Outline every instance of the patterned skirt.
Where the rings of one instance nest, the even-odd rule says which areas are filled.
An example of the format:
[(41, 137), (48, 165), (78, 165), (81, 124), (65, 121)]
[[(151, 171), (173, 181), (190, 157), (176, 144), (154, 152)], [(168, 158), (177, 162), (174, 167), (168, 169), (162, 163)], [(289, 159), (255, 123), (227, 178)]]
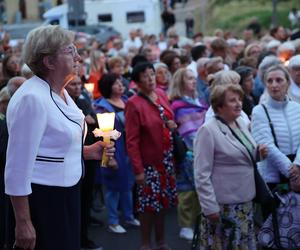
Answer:
[(159, 212), (163, 209), (170, 208), (168, 207), (176, 206), (177, 202), (176, 182), (173, 164), (173, 157), (171, 151), (165, 151), (164, 154), (164, 159), (161, 165), (157, 166), (149, 166), (151, 165), (145, 167), (145, 185), (137, 185), (137, 211), (141, 213), (148, 212)]
[(253, 213), (253, 202), (246, 202), (248, 203), (234, 204), (224, 205), (220, 205), (221, 209), (220, 213), (222, 218), (220, 223), (216, 224), (212, 224), (206, 217), (202, 216), (200, 226), (200, 250), (256, 250), (256, 244), (254, 228)]

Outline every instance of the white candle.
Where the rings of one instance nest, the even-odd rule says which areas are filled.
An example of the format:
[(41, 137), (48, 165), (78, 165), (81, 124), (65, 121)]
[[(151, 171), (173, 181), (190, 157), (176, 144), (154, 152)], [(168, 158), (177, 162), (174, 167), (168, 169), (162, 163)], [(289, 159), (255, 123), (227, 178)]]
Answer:
[(94, 83), (85, 83), (84, 86), (89, 93), (93, 96), (94, 87)]
[[(114, 130), (115, 113), (113, 112), (109, 113), (98, 113), (97, 116), (97, 120), (99, 125), (99, 129), (104, 132), (108, 132), (106, 137), (104, 134), (103, 136), (103, 141), (106, 143), (110, 143), (110, 139), (111, 137), (109, 133), (110, 132)], [(106, 154), (105, 150), (103, 150), (103, 151), (101, 166), (106, 168), (109, 160)]]

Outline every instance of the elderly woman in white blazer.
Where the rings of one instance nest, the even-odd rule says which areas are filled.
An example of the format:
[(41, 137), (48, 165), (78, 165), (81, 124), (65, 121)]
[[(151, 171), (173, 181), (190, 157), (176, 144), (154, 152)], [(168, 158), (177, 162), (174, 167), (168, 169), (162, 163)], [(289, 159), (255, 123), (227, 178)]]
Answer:
[(255, 196), (255, 192), (254, 171), (251, 157), (256, 159), (256, 144), (243, 121), (239, 118), (242, 108), (242, 103), (243, 93), (239, 85), (228, 84), (215, 87), (211, 95), (211, 105), (216, 115), (199, 129), (195, 140), (194, 151), (195, 156), (194, 167), (195, 182), (196, 188), (203, 214), (201, 221), (200, 249), (229, 250), (236, 249), (256, 249), (254, 229), (252, 201)]
[[(16, 224), (15, 235), (16, 239), (15, 245), (23, 249), (56, 250), (80, 250), (80, 180), (83, 175), (82, 155), (87, 159), (100, 159), (102, 154), (102, 143), (98, 143), (88, 146), (83, 146), (83, 142), (85, 127), (83, 115), (67, 92), (64, 88), (73, 78), (77, 64), (80, 58), (75, 47), (72, 43), (72, 33), (57, 26), (43, 26), (30, 32), (26, 40), (24, 50), (24, 61), (28, 65), (35, 75), (22, 85), (12, 98), (9, 104), (7, 114), (7, 121), (9, 136), (5, 174), (5, 192), (10, 195), (15, 214)], [(114, 149), (110, 145), (108, 155), (112, 157)]]

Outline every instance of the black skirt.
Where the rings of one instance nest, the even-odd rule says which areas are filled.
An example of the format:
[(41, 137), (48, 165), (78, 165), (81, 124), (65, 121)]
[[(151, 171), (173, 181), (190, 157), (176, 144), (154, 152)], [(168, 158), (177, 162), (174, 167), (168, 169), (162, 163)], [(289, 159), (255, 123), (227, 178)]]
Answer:
[(32, 184), (32, 193), (29, 197), (29, 202), (32, 222), (36, 232), (36, 246), (35, 250), (80, 250), (80, 182), (74, 186), (70, 187), (57, 187)]

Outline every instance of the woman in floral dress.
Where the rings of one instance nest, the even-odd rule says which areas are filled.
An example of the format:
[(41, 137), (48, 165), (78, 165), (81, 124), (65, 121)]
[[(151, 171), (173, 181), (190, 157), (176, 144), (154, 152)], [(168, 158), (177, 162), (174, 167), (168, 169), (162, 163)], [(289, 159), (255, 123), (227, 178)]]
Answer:
[(165, 242), (164, 237), (164, 218), (166, 208), (176, 205), (176, 185), (173, 164), (171, 129), (177, 128), (173, 118), (173, 114), (166, 97), (163, 91), (156, 89), (154, 67), (149, 63), (142, 63), (135, 66), (132, 73), (132, 79), (137, 83), (139, 90), (138, 94), (129, 99), (125, 110), (126, 126), (125, 124), (127, 148), (129, 157), (130, 157), (137, 185), (137, 209), (140, 215), (142, 239), (142, 243), (141, 250), (147, 250), (151, 249), (151, 231), (154, 226), (157, 249), (162, 250), (168, 250), (170, 249)]

